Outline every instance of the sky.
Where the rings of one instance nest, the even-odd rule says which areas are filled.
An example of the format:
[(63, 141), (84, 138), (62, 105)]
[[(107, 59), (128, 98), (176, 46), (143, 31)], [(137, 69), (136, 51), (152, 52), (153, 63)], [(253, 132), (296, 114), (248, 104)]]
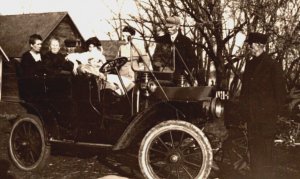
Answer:
[(0, 0), (0, 15), (22, 14), (33, 13), (56, 12), (67, 11), (84, 37), (86, 39), (90, 37), (95, 36), (102, 40), (106, 40), (110, 39), (107, 32), (113, 32), (112, 25), (107, 22), (107, 20), (112, 20), (114, 16), (114, 13), (118, 13), (121, 12), (123, 18), (130, 14), (135, 16), (137, 11), (135, 5), (134, 0)]
[[(109, 32), (114, 35), (114, 30), (111, 24), (108, 23), (107, 20), (111, 20), (115, 17), (114, 13), (115, 14), (120, 12), (123, 18), (129, 15), (137, 15), (137, 11), (136, 6), (134, 0), (0, 0), (0, 14), (5, 15), (15, 14), (32, 13), (55, 12), (63, 11), (67, 11), (86, 40), (91, 37), (96, 36), (101, 40), (108, 40), (111, 38), (107, 35)], [(238, 47), (233, 50), (237, 50), (242, 45), (245, 38), (243, 34), (239, 33), (237, 36), (236, 46)], [(229, 28), (232, 26), (230, 20), (228, 19), (227, 24)], [(113, 41), (119, 38), (116, 36), (112, 36)]]

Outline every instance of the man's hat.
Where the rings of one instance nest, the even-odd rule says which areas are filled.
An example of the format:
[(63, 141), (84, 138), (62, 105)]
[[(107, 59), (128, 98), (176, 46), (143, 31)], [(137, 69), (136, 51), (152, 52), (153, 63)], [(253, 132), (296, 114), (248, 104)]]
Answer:
[(166, 26), (169, 27), (173, 26), (174, 25), (180, 25), (180, 18), (176, 16), (170, 16), (172, 17), (168, 17), (166, 20)]
[(256, 33), (249, 33), (245, 41), (246, 42), (250, 44), (255, 43), (266, 44), (268, 40), (268, 35), (262, 34), (263, 33), (258, 33), (254, 32)]
[(76, 47), (76, 40), (72, 39), (66, 39), (64, 42), (65, 46), (68, 47)]
[(100, 40), (96, 37), (92, 37), (90, 38), (86, 41), (86, 45), (89, 46), (91, 44), (93, 44), (95, 46), (101, 46), (101, 44)]
[(133, 37), (135, 34), (135, 29), (129, 26), (125, 26), (123, 29), (123, 32), (127, 32), (131, 34)]

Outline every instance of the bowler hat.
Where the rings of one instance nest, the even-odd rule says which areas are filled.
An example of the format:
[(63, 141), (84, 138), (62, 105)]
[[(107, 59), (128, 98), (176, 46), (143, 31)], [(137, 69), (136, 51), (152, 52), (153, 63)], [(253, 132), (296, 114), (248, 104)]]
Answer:
[(255, 43), (266, 44), (268, 40), (268, 35), (260, 33), (254, 32), (255, 33), (251, 32), (253, 33), (249, 33), (245, 41), (246, 42), (250, 44)]
[(95, 46), (101, 46), (101, 44), (100, 40), (96, 37), (93, 37), (89, 38), (86, 42), (87, 46), (90, 46), (88, 45), (93, 44)]
[(170, 16), (172, 17), (168, 17), (166, 20), (166, 26), (169, 27), (173, 26), (174, 25), (180, 25), (180, 18), (176, 16)]
[(65, 46), (68, 47), (76, 47), (76, 40), (72, 39), (66, 39), (64, 42)]

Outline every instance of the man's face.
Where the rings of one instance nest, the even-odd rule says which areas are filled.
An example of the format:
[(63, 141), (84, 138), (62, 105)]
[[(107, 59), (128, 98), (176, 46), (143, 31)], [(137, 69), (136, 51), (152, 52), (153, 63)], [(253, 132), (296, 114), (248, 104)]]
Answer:
[(174, 24), (172, 25), (168, 25), (167, 28), (168, 33), (171, 35), (175, 34), (178, 30), (179, 26)]
[(52, 40), (50, 43), (50, 50), (53, 54), (57, 54), (58, 53), (60, 49), (60, 45), (58, 41), (56, 40)]
[(123, 32), (122, 34), (122, 38), (127, 44), (129, 42), (128, 38), (132, 35), (128, 32)]
[(258, 56), (262, 53), (263, 49), (263, 45), (256, 43), (250, 43), (252, 44), (248, 44), (252, 55), (257, 57)]
[(30, 45), (31, 46), (31, 50), (37, 53), (39, 53), (41, 49), (42, 45), (42, 41), (38, 39), (34, 41), (36, 42), (35, 43)]

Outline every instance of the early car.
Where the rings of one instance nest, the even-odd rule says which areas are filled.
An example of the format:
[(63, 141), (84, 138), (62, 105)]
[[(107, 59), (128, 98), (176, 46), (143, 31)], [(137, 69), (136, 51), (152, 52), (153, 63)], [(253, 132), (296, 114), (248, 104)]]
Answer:
[[(211, 86), (194, 86), (186, 83), (184, 75), (177, 80), (173, 80), (174, 64), (174, 59), (166, 66), (155, 68), (151, 67), (141, 59), (137, 60), (121, 57), (107, 62), (99, 70), (106, 75), (113, 74), (121, 81), (116, 88), (110, 88), (107, 81), (91, 75), (83, 75), (61, 74), (36, 76), (29, 79), (18, 76), (19, 91), (22, 98), (19, 102), (26, 108), (27, 113), (22, 115), (14, 122), (9, 139), (9, 154), (14, 164), (22, 170), (29, 171), (41, 169), (46, 162), (51, 150), (51, 146), (56, 143), (62, 144), (67, 143), (108, 148), (114, 151), (130, 149), (137, 149), (135, 154), (138, 158), (140, 169), (145, 178), (199, 178), (203, 179), (208, 177), (212, 168), (213, 152), (211, 142), (203, 129), (205, 125), (222, 116), (223, 112), (222, 101), (215, 97), (215, 89)], [(127, 88), (117, 70), (130, 59), (136, 76), (133, 87)], [(121, 92), (115, 90), (121, 87)]]

